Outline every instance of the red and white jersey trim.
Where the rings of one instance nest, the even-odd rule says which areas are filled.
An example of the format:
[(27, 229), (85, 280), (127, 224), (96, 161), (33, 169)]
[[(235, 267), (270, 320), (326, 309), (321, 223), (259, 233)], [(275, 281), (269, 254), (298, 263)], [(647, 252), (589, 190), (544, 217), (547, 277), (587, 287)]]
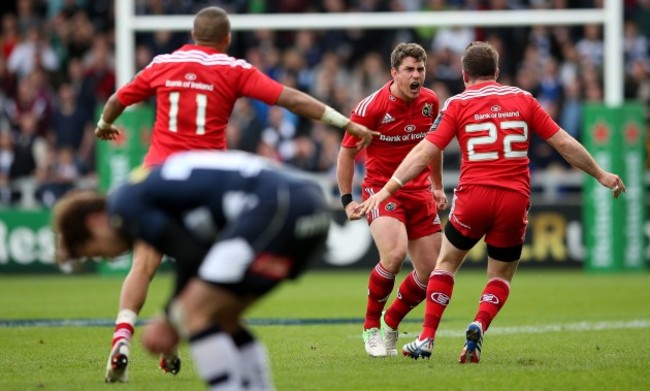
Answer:
[(149, 67), (155, 64), (172, 63), (187, 63), (189, 62), (196, 63), (207, 66), (216, 66), (220, 65), (234, 67), (239, 66), (247, 69), (252, 68), (251, 64), (244, 60), (231, 57), (222, 53), (208, 53), (198, 50), (194, 50), (184, 51), (180, 50), (169, 54), (164, 54), (156, 56), (147, 67)]
[(461, 100), (463, 101), (481, 97), (482, 98), (492, 96), (498, 96), (502, 97), (508, 95), (518, 94), (531, 95), (530, 93), (519, 88), (510, 86), (492, 86), (487, 86), (477, 90), (469, 90), (447, 99), (442, 110), (445, 111), (451, 102), (457, 100)]

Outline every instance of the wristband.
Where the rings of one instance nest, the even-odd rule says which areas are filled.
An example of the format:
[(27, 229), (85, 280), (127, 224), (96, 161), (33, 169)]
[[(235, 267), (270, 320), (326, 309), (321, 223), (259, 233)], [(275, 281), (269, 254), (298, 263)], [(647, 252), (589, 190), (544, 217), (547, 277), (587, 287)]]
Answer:
[(402, 186), (403, 188), (404, 184), (398, 177), (394, 176), (392, 176), (391, 179), (397, 183), (401, 188)]
[(335, 110), (329, 106), (326, 106), (323, 114), (321, 118), (321, 121), (329, 125), (335, 126), (341, 128), (345, 128), (350, 122), (350, 120), (342, 114)]
[(341, 202), (344, 208), (353, 201), (353, 198), (351, 194), (349, 193), (347, 194), (343, 194), (341, 197)]
[(99, 120), (97, 124), (97, 127), (102, 130), (104, 130), (109, 129), (112, 125), (104, 120), (102, 115)]

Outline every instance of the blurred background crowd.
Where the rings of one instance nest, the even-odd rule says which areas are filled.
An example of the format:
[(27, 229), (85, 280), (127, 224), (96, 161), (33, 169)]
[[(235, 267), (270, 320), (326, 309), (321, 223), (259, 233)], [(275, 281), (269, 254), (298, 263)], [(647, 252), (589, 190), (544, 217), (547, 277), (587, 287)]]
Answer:
[[(0, 65), (0, 206), (49, 206), (71, 187), (96, 185), (95, 141), (93, 133), (97, 110), (116, 88), (114, 52), (114, 0), (18, 0), (1, 3)], [(568, 27), (448, 28), (426, 28), (374, 30), (284, 31), (235, 32), (229, 55), (244, 58), (279, 82), (301, 89), (348, 115), (358, 101), (384, 85), (390, 78), (389, 55), (398, 42), (418, 42), (428, 51), (426, 86), (434, 90), (442, 101), (463, 90), (459, 55), (471, 40), (490, 40), (501, 52), (500, 83), (515, 85), (531, 92), (563, 128), (580, 140), (582, 104), (603, 101), (603, 32), (600, 24)], [(228, 130), (229, 147), (255, 152), (320, 175), (336, 195), (335, 167), (342, 131), (301, 118), (281, 109), (241, 98), (234, 110)], [(245, 1), (135, 0), (138, 15), (192, 14), (206, 5), (220, 5), (232, 14), (251, 13), (357, 12), (592, 8), (602, 6), (602, 0), (308, 0)], [(644, 102), (650, 124), (650, 0), (625, 0), (624, 44), (625, 56), (625, 99)], [(145, 67), (155, 55), (171, 52), (190, 40), (189, 32), (160, 31), (137, 34), (136, 70)], [(534, 138), (531, 147), (531, 170), (571, 177), (572, 170), (546, 143)], [(580, 190), (580, 180), (545, 191), (549, 197), (560, 197)], [(454, 142), (445, 155), (445, 173), (458, 171), (459, 155)], [(360, 156), (358, 181), (364, 175)], [(545, 192), (543, 185), (534, 191)]]

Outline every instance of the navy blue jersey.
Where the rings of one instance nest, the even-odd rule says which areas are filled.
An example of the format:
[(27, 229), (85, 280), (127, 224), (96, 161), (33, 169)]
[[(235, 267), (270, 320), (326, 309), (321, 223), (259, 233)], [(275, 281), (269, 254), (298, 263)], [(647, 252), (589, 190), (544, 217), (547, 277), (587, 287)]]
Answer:
[[(330, 218), (329, 209), (319, 186), (296, 171), (292, 171), (264, 158), (239, 151), (193, 151), (172, 155), (163, 165), (144, 172), (135, 172), (129, 182), (121, 186), (108, 196), (108, 210), (112, 222), (124, 235), (133, 240), (143, 240), (191, 269), (189, 274), (196, 274), (209, 281), (222, 284), (238, 284), (245, 280), (251, 269), (273, 274), (279, 279), (295, 276), (310, 259), (321, 254), (329, 227)], [(280, 257), (286, 268), (278, 267)]]

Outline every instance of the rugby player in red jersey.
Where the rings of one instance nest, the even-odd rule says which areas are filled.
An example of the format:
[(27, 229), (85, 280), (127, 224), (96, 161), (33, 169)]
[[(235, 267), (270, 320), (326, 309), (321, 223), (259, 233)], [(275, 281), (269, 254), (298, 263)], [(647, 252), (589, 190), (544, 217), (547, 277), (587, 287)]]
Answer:
[(496, 80), (498, 76), (498, 52), (487, 42), (473, 42), (466, 49), (461, 60), (465, 91), (447, 100), (428, 135), (407, 156), (381, 190), (357, 207), (356, 213), (367, 213), (379, 207), (382, 202), (414, 178), (431, 160), (435, 161), (453, 138), (457, 138), (462, 154), (460, 179), (454, 194), (437, 264), (428, 281), (423, 329), (416, 339), (403, 347), (403, 354), (413, 358), (430, 357), (440, 320), (451, 298), (456, 274), (469, 250), (484, 236), (488, 251), (487, 283), (480, 297), (478, 311), (466, 330), (466, 342), (458, 359), (459, 363), (479, 363), (483, 336), (493, 320), (508, 298), (511, 282), (519, 262), (527, 224), (527, 212), (530, 206), (530, 182), (528, 148), (533, 133), (545, 140), (570, 163), (593, 177), (602, 185), (612, 190), (615, 199), (626, 188), (618, 175), (603, 170), (583, 146), (556, 123), (531, 94), (518, 88), (499, 84)]
[[(108, 99), (95, 131), (96, 136), (102, 140), (114, 140), (119, 134), (119, 129), (112, 124), (127, 106), (140, 102), (152, 96), (156, 95), (156, 117), (151, 137), (151, 145), (144, 159), (144, 166), (160, 165), (172, 153), (187, 150), (226, 150), (225, 130), (236, 100), (241, 97), (256, 99), (268, 104), (282, 106), (297, 114), (342, 128), (360, 139), (356, 146), (360, 148), (367, 146), (375, 133), (364, 126), (355, 123), (325, 104), (306, 94), (278, 83), (244, 60), (231, 57), (226, 54), (231, 38), (229, 17), (223, 9), (216, 7), (207, 7), (198, 12), (194, 19), (192, 35), (195, 44), (188, 44), (170, 54), (158, 55), (129, 83), (121, 88)], [(134, 245), (132, 266), (122, 286), (118, 314), (105, 376), (107, 382), (126, 382), (130, 344), (138, 314), (145, 301), (149, 283), (161, 262), (162, 255), (144, 243)], [(181, 363), (176, 355), (161, 358), (160, 367), (166, 372), (177, 373)]]
[[(441, 169), (442, 161), (440, 157), (431, 164), (431, 169), (422, 170), (409, 184), (383, 201), (367, 218), (372, 236), (378, 249), (380, 259), (369, 276), (367, 304), (362, 336), (366, 352), (372, 357), (397, 356), (398, 325), (408, 312), (425, 299), (427, 279), (434, 267), (441, 242), (441, 225), (436, 209), (446, 207), (446, 198), (442, 184)], [(413, 43), (401, 43), (395, 47), (391, 55), (391, 81), (381, 88), (358, 103), (350, 118), (381, 133), (365, 151), (365, 175), (362, 185), (362, 196), (365, 200), (371, 195), (380, 190), (409, 151), (425, 136), (438, 112), (440, 101), (433, 91), (423, 86), (425, 78), (426, 52), (420, 45)], [(354, 136), (346, 135), (343, 140), (338, 159), (337, 178), (344, 208), (350, 220), (360, 219), (360, 215), (353, 213), (357, 203), (351, 197), (355, 162), (358, 150), (355, 146), (357, 141)], [(395, 284), (395, 278), (405, 259), (408, 250), (414, 269), (401, 283), (395, 300), (383, 315), (382, 312)]]

